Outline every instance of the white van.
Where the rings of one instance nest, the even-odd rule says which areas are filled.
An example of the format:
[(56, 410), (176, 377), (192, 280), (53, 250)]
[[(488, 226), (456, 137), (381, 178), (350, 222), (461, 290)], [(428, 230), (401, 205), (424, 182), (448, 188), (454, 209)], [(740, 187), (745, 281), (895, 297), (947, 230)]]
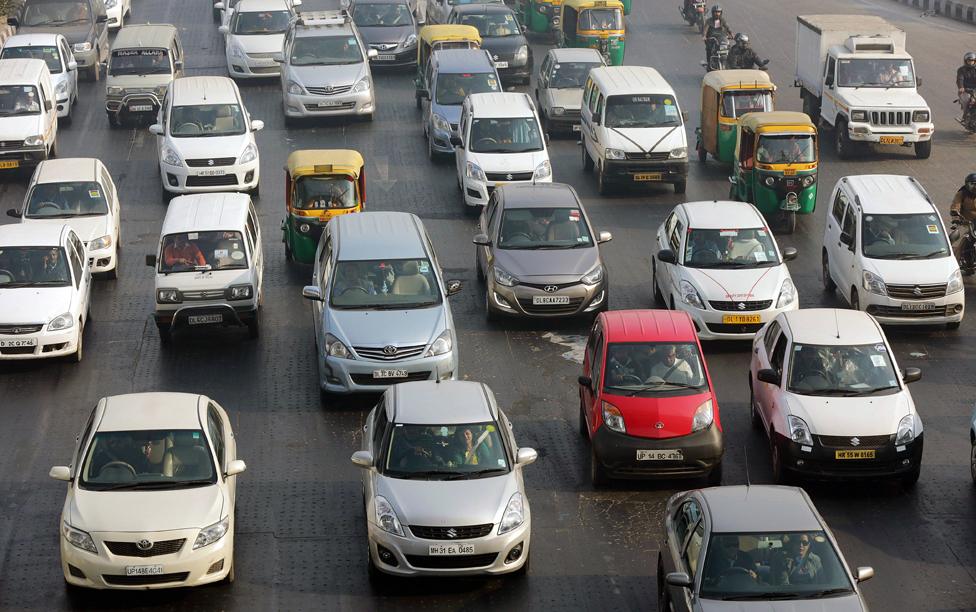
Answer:
[(668, 82), (653, 68), (636, 66), (610, 66), (591, 69), (585, 85), (581, 113), (582, 157), (584, 171), (596, 169), (599, 194), (608, 193), (611, 184), (636, 184), (671, 183), (678, 194), (685, 193), (688, 170), (687, 141), (684, 124), (688, 115), (681, 111), (674, 91)]
[(47, 64), (42, 59), (0, 59), (0, 144), (0, 169), (15, 169), (27, 166), (33, 166), (44, 160), (55, 156), (58, 119), (55, 91)]
[(157, 254), (146, 255), (146, 264), (156, 269), (154, 317), (162, 343), (168, 343), (174, 329), (210, 326), (246, 326), (252, 339), (258, 335), (259, 307), (262, 300), (263, 254), (259, 222), (250, 197), (244, 194), (218, 193), (188, 195), (175, 198), (170, 203), (164, 220)]
[(0, 52), (0, 59), (33, 58), (44, 60), (48, 65), (57, 100), (58, 116), (64, 119), (66, 124), (71, 122), (71, 109), (78, 100), (78, 75), (77, 64), (66, 39), (62, 34), (46, 33), (20, 34), (9, 37), (3, 44), (3, 48)]

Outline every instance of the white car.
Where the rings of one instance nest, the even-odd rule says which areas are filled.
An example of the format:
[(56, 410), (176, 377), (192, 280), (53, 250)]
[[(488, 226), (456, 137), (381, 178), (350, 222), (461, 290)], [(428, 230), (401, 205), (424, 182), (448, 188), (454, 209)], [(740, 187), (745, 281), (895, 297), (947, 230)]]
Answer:
[(784, 313), (766, 325), (754, 340), (750, 369), (751, 413), (754, 426), (765, 429), (769, 440), (773, 478), (781, 484), (795, 474), (818, 479), (874, 479), (894, 476), (909, 488), (919, 479), (923, 446), (923, 426), (906, 384), (920, 379), (918, 368), (900, 369), (879, 323), (865, 312), (837, 309), (803, 309)]
[(7, 215), (20, 219), (24, 224), (54, 226), (59, 227), (67, 223), (78, 235), (84, 243), (92, 273), (104, 273), (110, 278), (118, 278), (118, 252), (121, 236), (120, 206), (116, 189), (108, 170), (100, 160), (93, 158), (58, 158), (41, 162), (34, 173), (21, 210), (9, 209)]
[(237, 456), (236, 442), (227, 413), (217, 402), (203, 395), (159, 392), (112, 396), (100, 399), (78, 439), (69, 466), (55, 466), (49, 471), (53, 479), (69, 482), (60, 522), (61, 567), (67, 585), (97, 589), (147, 589), (192, 586), (234, 579), (234, 537), (237, 475), (247, 468)]
[[(225, 53), (228, 73), (235, 79), (272, 77), (280, 75), (280, 65), (273, 60), (282, 50), (285, 34), (294, 15), (287, 0), (240, 0), (228, 24), (220, 26), (219, 30), (225, 37)], [(296, 0), (294, 4), (300, 4), (300, 0)]]
[(797, 309), (799, 304), (797, 291), (785, 262), (794, 259), (797, 253), (793, 247), (780, 250), (762, 215), (752, 204), (728, 201), (687, 202), (677, 206), (658, 229), (652, 265), (652, 286), (656, 298), (669, 308), (687, 311), (694, 320), (700, 338), (704, 340), (727, 339), (736, 340), (751, 339), (762, 326), (782, 312)]
[(107, 25), (110, 30), (117, 30), (123, 26), (125, 18), (131, 16), (131, 0), (105, 0), (105, 6), (107, 17)]
[(70, 124), (72, 107), (78, 100), (78, 76), (77, 63), (66, 39), (62, 34), (43, 33), (15, 35), (7, 38), (0, 53), (0, 59), (32, 58), (44, 60), (48, 67), (55, 90), (58, 117), (66, 120)]
[(254, 132), (263, 129), (264, 123), (259, 120), (252, 120), (243, 103), (237, 85), (228, 77), (196, 76), (175, 79), (166, 92), (157, 123), (149, 127), (150, 132), (156, 135), (159, 164), (164, 200), (174, 193), (245, 191), (253, 195), (258, 193), (260, 162)]
[(73, 361), (82, 361), (84, 329), (89, 317), (91, 290), (91, 273), (83, 244), (77, 234), (68, 225), (30, 224), (0, 225), (0, 360), (19, 360), (67, 356)]
[(942, 219), (931, 199), (915, 178), (905, 176), (885, 175), (844, 176), (834, 187), (827, 212), (822, 251), (822, 276), (826, 291), (837, 289), (854, 309), (863, 310), (886, 325), (921, 325), (944, 324), (950, 329), (958, 328), (964, 316), (965, 296), (961, 273), (952, 251)]

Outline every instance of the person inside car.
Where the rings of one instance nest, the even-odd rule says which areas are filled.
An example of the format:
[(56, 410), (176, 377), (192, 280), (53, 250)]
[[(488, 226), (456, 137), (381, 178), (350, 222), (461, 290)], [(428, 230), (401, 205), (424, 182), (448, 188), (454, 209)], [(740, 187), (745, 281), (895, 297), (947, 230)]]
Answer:
[(186, 234), (177, 234), (165, 247), (163, 253), (163, 262), (167, 268), (184, 267), (206, 266), (207, 262), (203, 254), (195, 243), (188, 240)]
[(662, 358), (651, 369), (650, 375), (669, 383), (674, 383), (687, 385), (691, 384), (693, 376), (693, 372), (691, 367), (685, 359), (679, 358), (675, 345), (667, 345), (662, 352)]
[(55, 247), (49, 249), (44, 252), (36, 268), (35, 277), (35, 281), (40, 282), (61, 282), (68, 278), (66, 266), (64, 260), (61, 256), (61, 250)]

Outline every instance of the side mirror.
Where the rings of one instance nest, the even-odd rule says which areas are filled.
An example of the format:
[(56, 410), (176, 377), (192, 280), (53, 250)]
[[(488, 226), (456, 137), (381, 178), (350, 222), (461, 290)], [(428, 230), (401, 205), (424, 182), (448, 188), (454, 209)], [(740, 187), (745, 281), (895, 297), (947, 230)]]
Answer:
[(6, 214), (11, 217), (19, 219), (21, 216), (21, 212), (16, 209), (11, 208), (13, 209), (8, 209)]
[(903, 382), (907, 384), (915, 382), (921, 379), (921, 369), (914, 367), (910, 367), (903, 369), (902, 376)]
[(222, 34), (227, 35), (229, 32), (229, 26), (225, 25), (222, 25), (218, 27), (218, 32)]
[(429, 90), (425, 89), (421, 89), (418, 93), (419, 98), (429, 100), (431, 96)]
[(531, 448), (519, 448), (516, 457), (516, 463), (523, 466), (528, 465), (536, 461), (538, 457), (538, 454), (536, 450)]
[(147, 266), (155, 268), (157, 264), (157, 256), (154, 254), (147, 254), (145, 257), (145, 262)]
[(839, 238), (840, 242), (850, 247), (853, 243), (853, 237), (850, 233), (842, 232)]
[(921, 86), (923, 82), (921, 77), (916, 77), (916, 86), (919, 87)]
[(527, 26), (523, 24), (524, 25), (520, 25), (520, 30), (524, 35), (527, 31)]
[(597, 240), (598, 244), (606, 243), (612, 240), (613, 238), (612, 234), (608, 231), (600, 231)]
[(453, 146), (459, 148), (464, 149), (464, 144), (459, 135), (451, 135), (450, 141)]
[(657, 256), (658, 260), (664, 263), (673, 264), (677, 264), (677, 260), (676, 255), (671, 249), (663, 249), (658, 252)]
[(832, 76), (827, 76), (825, 79), (824, 83), (827, 87), (832, 88), (833, 88), (834, 80)]
[(323, 301), (322, 293), (320, 288), (316, 286), (305, 286), (302, 291), (303, 298), (308, 299), (314, 301)]
[(49, 100), (45, 100), (44, 104), (45, 110), (50, 111), (52, 110), (53, 106), (52, 102)]
[(681, 117), (683, 122), (687, 122), (689, 119), (689, 115), (687, 111), (681, 111)]
[(546, 144), (549, 144), (550, 140), (550, 135), (548, 131), (544, 133), (544, 140)]
[(473, 241), (475, 245), (488, 247), (492, 244), (490, 239), (485, 233), (481, 233), (474, 236)]
[(448, 296), (454, 295), (460, 292), (463, 288), (463, 281), (455, 279), (453, 280), (448, 280), (446, 283), (446, 292)]
[(780, 373), (773, 369), (762, 369), (757, 372), (757, 379), (762, 382), (779, 386), (781, 379)]
[(855, 574), (855, 578), (858, 583), (866, 581), (874, 577), (874, 571), (872, 567), (868, 566), (861, 566), (856, 569)]
[(285, 61), (284, 55), (281, 53), (276, 53), (272, 58), (273, 61), (277, 63), (284, 63)]
[(99, 63), (100, 69), (103, 71), (107, 71), (108, 67), (108, 61), (102, 61), (100, 62)]
[(107, 15), (103, 14), (96, 16), (96, 23), (103, 23), (107, 22)]
[(77, 69), (77, 64), (76, 60), (72, 59), (67, 62), (67, 68), (69, 71), (73, 71)]
[(262, 120), (251, 120), (251, 131), (256, 132), (261, 130), (266, 126)]
[(302, 5), (302, 0), (292, 0), (292, 4), (291, 2), (292, 7), (297, 7)]
[(592, 379), (587, 376), (578, 376), (577, 380), (579, 385), (589, 389), (592, 388)]
[(178, 70), (183, 69), (184, 65), (184, 61), (181, 59), (174, 61), (174, 68)]
[(591, 116), (592, 124), (597, 125), (601, 125), (601, 119), (599, 115), (595, 114)]
[(796, 248), (792, 247), (785, 247), (782, 252), (782, 257), (783, 261), (791, 261), (796, 259), (798, 252)]
[(667, 585), (684, 588), (691, 588), (692, 584), (690, 576), (684, 572), (670, 572), (665, 577), (665, 582)]
[(246, 470), (246, 465), (244, 461), (238, 459), (229, 462), (224, 476), (230, 477), (241, 473)]
[(218, 2), (213, 5), (213, 9), (220, 10), (224, 10), (225, 6), (223, 2)]
[(351, 457), (351, 462), (358, 467), (366, 469), (373, 467), (373, 457), (371, 452), (367, 451), (356, 451)]
[(49, 472), (49, 476), (53, 479), (61, 481), (71, 481), (70, 468), (67, 466), (53, 466)]
[(161, 137), (164, 133), (163, 128), (161, 124), (151, 124), (148, 129), (150, 133)]
[(15, 27), (15, 28), (19, 26), (19, 19), (16, 17), (8, 17), (7, 22), (8, 25)]
[(378, 50), (371, 48), (367, 51), (367, 56), (369, 59), (373, 59), (379, 56)]

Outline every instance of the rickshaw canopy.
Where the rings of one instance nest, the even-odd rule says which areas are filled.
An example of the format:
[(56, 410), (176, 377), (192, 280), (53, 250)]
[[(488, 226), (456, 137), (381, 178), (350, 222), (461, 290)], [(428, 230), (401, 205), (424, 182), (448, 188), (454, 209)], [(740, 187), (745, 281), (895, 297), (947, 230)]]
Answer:
[(430, 25), (422, 27), (420, 31), (420, 38), (428, 47), (439, 41), (457, 41), (461, 42), (465, 41), (474, 42), (481, 44), (481, 37), (478, 31), (474, 26), (455, 24), (450, 24), (446, 25)]
[(749, 90), (753, 89), (764, 90), (775, 90), (776, 87), (765, 70), (733, 69), (731, 70), (719, 70), (708, 72), (703, 79), (702, 86), (710, 88), (720, 92), (728, 90)]
[(770, 132), (779, 132), (816, 133), (816, 126), (805, 113), (792, 111), (773, 111), (758, 113), (748, 113), (742, 116), (739, 120), (740, 127), (746, 130), (757, 133)]
[(568, 7), (578, 11), (593, 8), (618, 8), (624, 10), (624, 4), (619, 0), (563, 0), (562, 6)]
[(344, 174), (358, 179), (365, 162), (358, 151), (342, 149), (309, 149), (293, 151), (287, 159), (285, 170), (294, 178), (302, 176), (320, 174)]

